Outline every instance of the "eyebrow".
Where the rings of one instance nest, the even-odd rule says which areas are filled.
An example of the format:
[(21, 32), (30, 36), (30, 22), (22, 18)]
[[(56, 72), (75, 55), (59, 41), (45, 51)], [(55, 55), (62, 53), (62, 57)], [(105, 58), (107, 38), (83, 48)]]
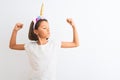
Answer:
[(50, 27), (46, 25), (42, 25), (41, 28), (45, 27), (49, 28)]

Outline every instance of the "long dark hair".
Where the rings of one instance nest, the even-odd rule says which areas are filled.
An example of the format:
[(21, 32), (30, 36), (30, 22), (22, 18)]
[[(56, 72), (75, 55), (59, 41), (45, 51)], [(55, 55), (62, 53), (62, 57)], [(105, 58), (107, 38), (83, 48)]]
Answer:
[(40, 21), (39, 19), (35, 25), (35, 28), (33, 28), (34, 24), (33, 20), (30, 25), (28, 37), (30, 41), (31, 40), (37, 41), (38, 39), (37, 35), (34, 33), (34, 29), (38, 29), (38, 28), (42, 21), (44, 21), (48, 22), (48, 20), (46, 19), (40, 19)]

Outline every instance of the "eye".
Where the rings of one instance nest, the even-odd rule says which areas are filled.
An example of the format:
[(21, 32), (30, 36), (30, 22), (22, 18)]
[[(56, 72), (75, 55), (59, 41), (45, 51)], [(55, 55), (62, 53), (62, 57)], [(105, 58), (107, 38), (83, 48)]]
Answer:
[(43, 26), (43, 29), (46, 29), (46, 26)]
[(42, 28), (45, 29), (47, 28)]

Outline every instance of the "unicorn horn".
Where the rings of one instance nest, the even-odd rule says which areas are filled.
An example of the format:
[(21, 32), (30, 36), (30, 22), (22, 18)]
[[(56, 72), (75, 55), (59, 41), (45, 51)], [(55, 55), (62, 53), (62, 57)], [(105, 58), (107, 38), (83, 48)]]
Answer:
[(42, 2), (40, 13), (41, 18), (42, 17), (44, 12), (44, 4)]

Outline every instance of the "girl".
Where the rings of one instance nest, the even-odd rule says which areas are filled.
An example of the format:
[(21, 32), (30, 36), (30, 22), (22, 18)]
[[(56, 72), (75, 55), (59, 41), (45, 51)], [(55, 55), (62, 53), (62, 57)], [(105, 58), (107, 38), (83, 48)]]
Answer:
[(58, 48), (71, 48), (79, 46), (78, 34), (77, 33), (74, 22), (73, 21), (71, 18), (68, 18), (66, 21), (72, 26), (73, 32), (73, 41), (69, 42), (64, 42), (56, 41), (49, 39), (50, 35), (49, 25), (47, 20), (43, 18), (38, 17), (37, 19), (36, 17), (36, 21), (33, 21), (31, 22), (28, 36), (31, 41), (32, 39), (32, 42), (25, 44), (17, 44), (16, 41), (17, 32), (21, 29), (22, 29), (23, 25), (22, 23), (17, 23), (14, 28), (12, 33), (9, 46), (11, 49), (18, 50), (26, 50), (28, 53), (29, 60), (32, 68), (30, 79), (31, 80), (56, 80), (55, 75), (56, 70), (55, 72), (56, 64), (55, 66), (56, 62), (56, 54), (55, 54)]

